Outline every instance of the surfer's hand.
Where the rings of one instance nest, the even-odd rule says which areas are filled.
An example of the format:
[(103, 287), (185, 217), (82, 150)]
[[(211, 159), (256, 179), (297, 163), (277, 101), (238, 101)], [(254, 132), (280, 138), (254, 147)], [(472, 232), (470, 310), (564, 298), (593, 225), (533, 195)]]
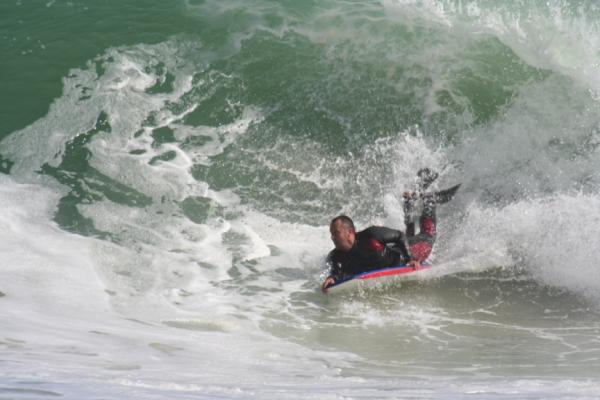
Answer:
[(419, 268), (420, 266), (420, 262), (416, 261), (417, 260), (412, 260), (407, 263), (408, 266), (415, 270)]
[(322, 284), (321, 288), (324, 293), (328, 292), (327, 291), (327, 288), (332, 285), (335, 284), (335, 279), (332, 277), (330, 276), (325, 279), (325, 280)]

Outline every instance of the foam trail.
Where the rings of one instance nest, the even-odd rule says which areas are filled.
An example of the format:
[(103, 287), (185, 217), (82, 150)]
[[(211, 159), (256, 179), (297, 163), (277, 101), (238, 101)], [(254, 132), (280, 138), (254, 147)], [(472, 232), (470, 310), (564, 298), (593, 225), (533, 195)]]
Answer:
[[(63, 95), (52, 103), (47, 116), (20, 131), (14, 133), (2, 141), (2, 153), (15, 162), (10, 173), (21, 178), (30, 177), (45, 164), (56, 166), (60, 163), (67, 142), (94, 128), (99, 115), (106, 114), (112, 129), (130, 135), (139, 129), (149, 114), (157, 113), (165, 107), (165, 103), (178, 98), (189, 89), (191, 78), (185, 70), (178, 73), (172, 85), (174, 91), (149, 95), (148, 91), (161, 83), (167, 73), (149, 72), (157, 68), (152, 59), (159, 54), (171, 54), (165, 61), (174, 59), (178, 47), (168, 42), (153, 46), (140, 45), (133, 49), (111, 49), (105, 54), (92, 61), (84, 69), (73, 69), (67, 77), (63, 79)], [(157, 122), (166, 124), (173, 115), (168, 112), (157, 115)], [(39, 133), (44, 131), (45, 145), (41, 147), (37, 141)], [(177, 70), (174, 65), (168, 64), (164, 71)], [(128, 110), (127, 116), (120, 113), (124, 109)], [(69, 121), (68, 125), (63, 124), (65, 120)]]

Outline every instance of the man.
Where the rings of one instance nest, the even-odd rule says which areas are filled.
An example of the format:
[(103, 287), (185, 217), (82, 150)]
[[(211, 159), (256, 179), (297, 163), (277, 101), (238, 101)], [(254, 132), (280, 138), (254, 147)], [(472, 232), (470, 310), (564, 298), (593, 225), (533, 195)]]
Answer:
[[(330, 267), (330, 274), (322, 284), (322, 290), (326, 291), (329, 286), (347, 277), (371, 270), (395, 266), (401, 264), (407, 264), (416, 269), (418, 265), (429, 257), (436, 237), (436, 221), (435, 212), (436, 204), (445, 202), (454, 196), (460, 184), (444, 191), (430, 194), (420, 194), (412, 192), (404, 192), (404, 204), (406, 235), (401, 231), (384, 227), (372, 226), (360, 232), (356, 232), (353, 221), (348, 217), (342, 214), (331, 221), (330, 228), (331, 238), (335, 247), (328, 255), (327, 262)], [(420, 232), (415, 235), (415, 211), (420, 211), (419, 222)], [(428, 182), (421, 189), (427, 186), (432, 182)]]

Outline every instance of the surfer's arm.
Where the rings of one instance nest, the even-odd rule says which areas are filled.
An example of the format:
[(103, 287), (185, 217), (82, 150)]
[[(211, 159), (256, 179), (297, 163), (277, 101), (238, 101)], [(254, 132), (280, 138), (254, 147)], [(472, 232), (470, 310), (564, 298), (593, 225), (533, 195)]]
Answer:
[(336, 283), (337, 280), (341, 279), (343, 274), (342, 267), (341, 263), (336, 260), (335, 254), (335, 250), (333, 250), (327, 255), (326, 263), (329, 268), (329, 275), (324, 281), (321, 286), (324, 293), (328, 287)]
[(321, 286), (322, 291), (325, 293), (326, 293), (328, 288), (336, 283), (336, 281), (332, 276), (328, 276), (324, 281)]
[(326, 259), (326, 264), (329, 268), (329, 275), (336, 279), (340, 279), (343, 273), (342, 269), (342, 265), (338, 257), (336, 257), (336, 249), (330, 251)]
[(390, 244), (390, 243), (398, 245), (404, 244), (404, 235), (402, 231), (385, 227), (379, 226), (371, 226), (365, 230), (369, 236), (385, 244)]
[(392, 250), (399, 253), (402, 259), (402, 260), (406, 261), (411, 259), (410, 255), (407, 249), (405, 241), (405, 236), (402, 231), (385, 227), (375, 226), (366, 229), (372, 237), (386, 245), (392, 245), (388, 246), (388, 250)]

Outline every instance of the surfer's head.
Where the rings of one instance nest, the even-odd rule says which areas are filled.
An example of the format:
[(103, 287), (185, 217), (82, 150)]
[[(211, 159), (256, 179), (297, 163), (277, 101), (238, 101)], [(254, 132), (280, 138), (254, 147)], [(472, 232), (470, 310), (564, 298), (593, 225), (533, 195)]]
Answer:
[(342, 251), (349, 251), (353, 247), (355, 240), (355, 228), (352, 219), (345, 215), (341, 215), (336, 217), (331, 221), (330, 228), (331, 238), (334, 244), (336, 249)]

